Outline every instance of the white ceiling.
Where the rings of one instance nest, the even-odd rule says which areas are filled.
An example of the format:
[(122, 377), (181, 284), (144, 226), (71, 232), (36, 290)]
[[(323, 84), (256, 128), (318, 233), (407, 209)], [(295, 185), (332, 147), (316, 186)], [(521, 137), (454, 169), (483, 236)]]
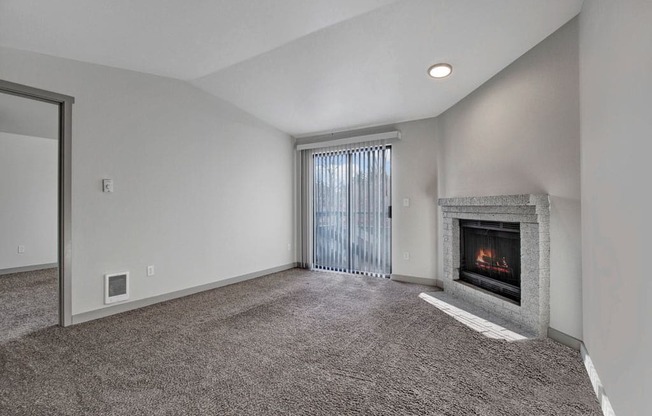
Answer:
[[(182, 79), (228, 101), (274, 126), (295, 136), (430, 117), (439, 115), (580, 12), (582, 0), (190, 0), (0, 0), (0, 46), (25, 50)], [(444, 61), (454, 65), (453, 75), (446, 80), (431, 80), (425, 72), (429, 65)]]
[(0, 45), (51, 55), (187, 80), (203, 76), (260, 54), (315, 31), (377, 8), (395, 0), (54, 0), (0, 0)]

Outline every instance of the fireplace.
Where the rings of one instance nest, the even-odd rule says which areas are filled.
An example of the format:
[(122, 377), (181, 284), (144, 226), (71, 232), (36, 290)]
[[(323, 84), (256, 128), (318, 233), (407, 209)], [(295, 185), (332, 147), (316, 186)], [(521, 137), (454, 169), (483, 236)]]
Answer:
[(441, 284), (446, 292), (463, 301), (480, 308), (537, 336), (546, 336), (549, 324), (550, 242), (550, 200), (548, 195), (513, 195), (456, 197), (439, 199), (443, 217), (442, 228), (443, 276)]
[(459, 280), (463, 281), (509, 299), (519, 304), (521, 300), (521, 266), (520, 223), (488, 221), (461, 220), (459, 224), (460, 228), (460, 257)]

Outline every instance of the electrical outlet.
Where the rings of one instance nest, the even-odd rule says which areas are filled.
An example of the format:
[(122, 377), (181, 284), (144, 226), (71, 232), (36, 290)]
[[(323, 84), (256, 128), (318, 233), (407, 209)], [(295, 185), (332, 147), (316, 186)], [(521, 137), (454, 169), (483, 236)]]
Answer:
[(410, 253), (408, 252), (404, 252), (403, 255), (403, 260), (410, 260)]
[(20, 255), (21, 254), (25, 253), (25, 246), (23, 245), (18, 245), (18, 247), (17, 251)]
[(155, 274), (155, 272), (154, 265), (149, 265), (151, 266), (147, 266), (147, 276), (154, 276)]
[(287, 246), (287, 250), (290, 251), (291, 251), (291, 243), (288, 243)]

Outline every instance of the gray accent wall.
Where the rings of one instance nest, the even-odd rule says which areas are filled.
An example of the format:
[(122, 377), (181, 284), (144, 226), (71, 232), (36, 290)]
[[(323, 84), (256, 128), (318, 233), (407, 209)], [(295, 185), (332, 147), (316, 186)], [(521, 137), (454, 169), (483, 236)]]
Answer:
[[(438, 156), (438, 187), (440, 198), (475, 196), (525, 194), (548, 194), (551, 200), (550, 249), (550, 326), (576, 338), (582, 338), (582, 316), (580, 202), (580, 143), (579, 118), (578, 21), (573, 19), (465, 98), (437, 118), (439, 147)], [(443, 276), (443, 262), (439, 261), (439, 273)]]
[[(0, 47), (0, 79), (75, 96), (73, 127), (72, 178), (72, 314), (77, 315), (103, 308), (103, 274), (127, 270), (131, 272), (131, 301), (137, 301), (295, 262), (292, 247), (292, 201), (293, 149), (290, 137), (227, 103), (181, 81)], [(102, 193), (102, 178), (114, 179), (114, 193)], [(155, 265), (156, 276), (146, 277), (147, 265)]]
[(617, 416), (650, 414), (650, 393), (652, 389), (652, 325), (650, 321), (652, 314), (652, 282), (649, 250), (652, 233), (650, 217), (652, 198), (652, 60), (652, 2), (644, 0), (613, 1), (609, 0), (586, 0), (580, 15), (580, 60), (582, 183), (583, 299), (584, 343)]

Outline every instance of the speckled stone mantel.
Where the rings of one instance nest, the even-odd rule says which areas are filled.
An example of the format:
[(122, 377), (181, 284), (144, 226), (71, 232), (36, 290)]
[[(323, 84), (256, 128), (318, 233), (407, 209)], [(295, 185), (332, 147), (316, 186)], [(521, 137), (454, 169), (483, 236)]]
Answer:
[[(438, 200), (442, 209), (443, 219), (444, 290), (459, 298), (472, 303), (488, 311), (520, 326), (534, 336), (542, 337), (546, 336), (549, 323), (550, 291), (550, 204), (548, 195), (538, 195), (525, 194), (519, 195), (444, 198)], [(460, 255), (460, 220), (476, 220), (520, 223), (521, 269), (521, 304), (519, 305), (487, 291), (459, 281)]]

